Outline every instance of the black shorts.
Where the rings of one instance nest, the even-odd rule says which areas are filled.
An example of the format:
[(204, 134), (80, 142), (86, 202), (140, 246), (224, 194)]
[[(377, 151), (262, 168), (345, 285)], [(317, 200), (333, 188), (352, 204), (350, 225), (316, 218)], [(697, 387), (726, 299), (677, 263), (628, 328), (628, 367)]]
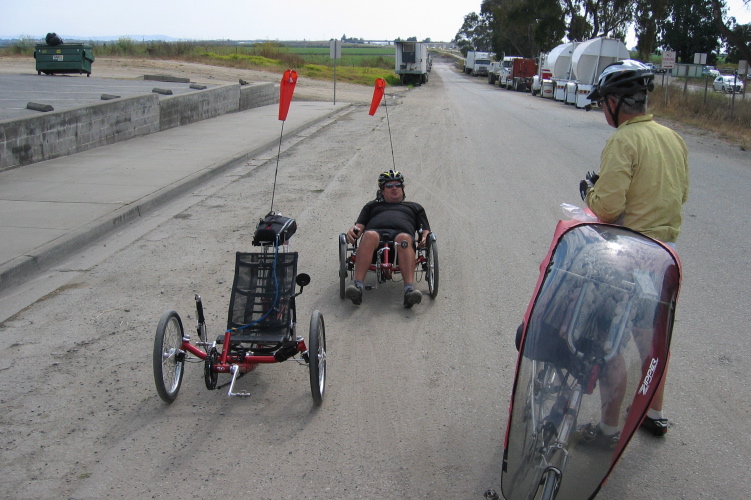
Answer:
[[(377, 232), (380, 236), (381, 241), (386, 242), (390, 242), (395, 241), (396, 236), (403, 233), (408, 234), (404, 231), (399, 229), (366, 229), (366, 231), (371, 230)], [(409, 234), (413, 241), (415, 236)]]

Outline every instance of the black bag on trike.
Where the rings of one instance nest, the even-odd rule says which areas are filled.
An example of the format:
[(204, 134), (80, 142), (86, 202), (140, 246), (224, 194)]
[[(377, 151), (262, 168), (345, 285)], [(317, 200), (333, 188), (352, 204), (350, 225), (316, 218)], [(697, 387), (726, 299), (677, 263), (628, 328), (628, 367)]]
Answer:
[[(607, 224), (560, 221), (547, 256), (540, 266), (540, 277), (519, 331), (519, 353), (506, 432), (502, 470), (502, 493), (506, 500), (539, 498), (574, 499), (593, 498), (601, 488), (643, 419), (666, 370), (674, 315), (681, 279), (680, 260), (667, 245), (626, 228)], [(601, 421), (611, 431), (606, 434), (592, 432)]]

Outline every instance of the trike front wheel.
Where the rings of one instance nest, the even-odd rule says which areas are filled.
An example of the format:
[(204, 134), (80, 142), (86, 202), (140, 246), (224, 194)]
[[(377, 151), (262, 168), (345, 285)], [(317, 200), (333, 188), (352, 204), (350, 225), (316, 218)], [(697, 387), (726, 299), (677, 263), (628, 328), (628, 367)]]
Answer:
[(157, 326), (153, 352), (153, 366), (155, 382), (158, 394), (165, 402), (170, 403), (174, 401), (179, 391), (184, 371), (185, 353), (182, 349), (182, 342), (184, 335), (183, 325), (177, 312), (170, 310), (163, 314)]
[(311, 316), (309, 333), (308, 352), (309, 368), (311, 392), (315, 405), (321, 405), (323, 400), (325, 389), (327, 364), (326, 363), (326, 346), (325, 329), (323, 317), (319, 310), (315, 310)]

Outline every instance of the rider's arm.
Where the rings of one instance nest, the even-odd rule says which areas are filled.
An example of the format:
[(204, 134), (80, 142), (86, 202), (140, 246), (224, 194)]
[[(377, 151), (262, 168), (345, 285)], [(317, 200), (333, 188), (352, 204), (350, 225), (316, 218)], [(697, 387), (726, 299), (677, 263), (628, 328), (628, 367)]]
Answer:
[(617, 220), (626, 209), (626, 195), (631, 184), (632, 176), (633, 151), (631, 147), (615, 138), (611, 137), (602, 152), (599, 178), (592, 189), (590, 189), (586, 197), (586, 202), (588, 206), (597, 217), (604, 222), (612, 222)]

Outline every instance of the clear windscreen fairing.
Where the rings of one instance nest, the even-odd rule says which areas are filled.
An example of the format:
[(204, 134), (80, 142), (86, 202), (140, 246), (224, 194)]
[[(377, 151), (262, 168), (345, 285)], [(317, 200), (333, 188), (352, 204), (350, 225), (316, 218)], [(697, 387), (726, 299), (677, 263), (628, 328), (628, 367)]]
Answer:
[[(679, 265), (671, 253), (656, 241), (624, 228), (601, 224), (577, 225), (564, 233), (553, 250), (527, 319), (514, 389), (502, 475), (502, 491), (506, 499), (534, 499), (544, 471), (551, 467), (562, 471), (558, 500), (591, 498), (598, 491), (648, 408), (666, 365), (675, 302), (680, 284)], [(616, 420), (621, 439), (611, 448), (585, 443), (580, 428), (588, 423), (597, 424), (605, 411)]]

